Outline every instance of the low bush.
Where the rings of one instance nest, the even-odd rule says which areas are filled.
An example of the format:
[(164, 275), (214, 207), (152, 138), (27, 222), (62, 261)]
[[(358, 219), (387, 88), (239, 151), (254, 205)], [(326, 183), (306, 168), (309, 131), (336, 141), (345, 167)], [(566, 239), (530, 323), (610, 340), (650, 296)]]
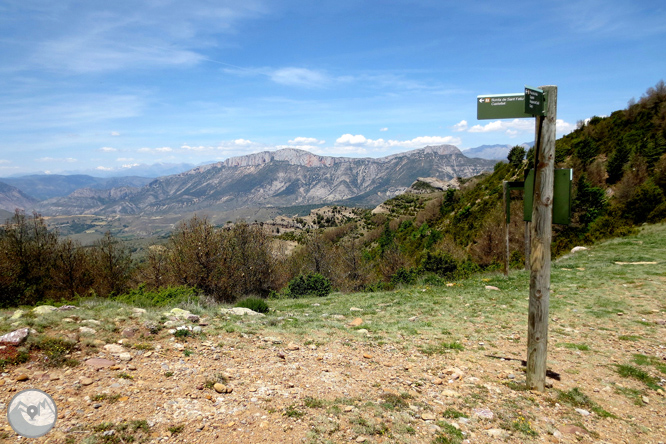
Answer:
[(421, 265), (423, 270), (434, 273), (442, 277), (452, 276), (457, 270), (458, 266), (456, 259), (446, 252), (441, 251), (433, 253), (429, 252), (428, 251)]
[(247, 308), (252, 310), (258, 313), (266, 313), (269, 311), (269, 307), (267, 303), (263, 299), (254, 297), (250, 297), (239, 301), (234, 305), (237, 307)]
[(419, 270), (416, 268), (410, 268), (400, 267), (391, 277), (391, 284), (396, 285), (403, 284), (410, 285), (415, 283), (417, 278), (419, 274)]
[(291, 297), (297, 298), (300, 297), (313, 295), (322, 297), (330, 294), (332, 290), (332, 285), (329, 279), (318, 273), (314, 273), (315, 274), (300, 275), (290, 281), (287, 287), (287, 294)]
[(76, 345), (74, 342), (59, 338), (53, 337), (41, 337), (32, 343), (32, 348), (42, 351), (44, 354), (44, 365), (47, 367), (58, 367), (67, 366), (72, 367), (78, 365), (79, 362), (69, 357), (69, 353), (73, 350)]

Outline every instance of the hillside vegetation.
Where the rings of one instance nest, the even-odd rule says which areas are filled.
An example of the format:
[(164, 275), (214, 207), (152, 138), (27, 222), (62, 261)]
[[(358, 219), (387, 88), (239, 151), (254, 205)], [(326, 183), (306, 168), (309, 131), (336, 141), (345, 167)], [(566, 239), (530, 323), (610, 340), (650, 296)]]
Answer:
[[(139, 261), (123, 243), (109, 234), (89, 248), (48, 231), (40, 215), (26, 216), (19, 212), (0, 231), (0, 303), (5, 306), (36, 303), (41, 300), (66, 300), (86, 295), (117, 296), (141, 288), (152, 293), (182, 287), (213, 301), (229, 302), (247, 295), (294, 297), (295, 280), (343, 291), (380, 291), (415, 282), (419, 277), (436, 286), (479, 271), (498, 269), (503, 256), (502, 181), (523, 180), (534, 153), (518, 146), (510, 151), (507, 163), (496, 164), (493, 172), (468, 179), (459, 179), (460, 187), (442, 192), (425, 183), (416, 183), (409, 192), (384, 202), (382, 211), (349, 210), (334, 206), (314, 217), (310, 228), (280, 233), (276, 241), (261, 224), (229, 224), (216, 228), (204, 217), (181, 222), (166, 243), (151, 246)], [(568, 226), (554, 226), (553, 254), (559, 255), (578, 244), (588, 244), (606, 238), (629, 234), (644, 222), (658, 222), (666, 219), (666, 87), (663, 80), (637, 100), (608, 117), (595, 117), (580, 123), (578, 129), (556, 142), (556, 166), (574, 169), (572, 221)], [(521, 267), (524, 261), (524, 229), (521, 192), (513, 191), (510, 236), (512, 266)]]

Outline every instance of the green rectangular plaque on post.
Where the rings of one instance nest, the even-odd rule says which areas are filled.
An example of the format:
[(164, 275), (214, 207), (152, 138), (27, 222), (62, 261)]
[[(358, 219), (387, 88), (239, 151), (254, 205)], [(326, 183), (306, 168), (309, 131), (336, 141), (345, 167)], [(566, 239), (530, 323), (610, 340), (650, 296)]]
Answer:
[[(553, 202), (552, 211), (552, 224), (569, 225), (571, 220), (571, 201), (572, 181), (573, 169), (554, 169), (554, 176)], [(534, 170), (530, 170), (525, 180), (524, 195), (524, 221), (531, 221), (532, 219), (534, 180)]]
[(481, 96), (477, 96), (477, 120), (517, 118), (530, 118), (534, 116), (525, 112), (525, 94), (521, 93), (513, 94), (487, 95)]
[(525, 113), (534, 116), (544, 116), (544, 95), (543, 90), (526, 86), (525, 88), (525, 92), (524, 109)]

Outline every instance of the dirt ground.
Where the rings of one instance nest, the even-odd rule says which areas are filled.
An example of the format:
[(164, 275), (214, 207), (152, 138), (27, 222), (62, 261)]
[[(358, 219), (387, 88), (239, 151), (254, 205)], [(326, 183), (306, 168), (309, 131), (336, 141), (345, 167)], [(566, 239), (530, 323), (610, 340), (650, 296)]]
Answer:
[[(5, 407), (16, 392), (28, 388), (38, 388), (54, 396), (58, 409), (58, 420), (53, 431), (35, 442), (127, 442), (127, 435), (149, 442), (246, 443), (353, 442), (461, 442), (436, 440), (446, 423), (461, 431), (462, 442), (479, 443), (504, 442), (534, 442), (660, 443), (666, 435), (666, 403), (663, 390), (651, 392), (637, 403), (618, 393), (618, 388), (639, 390), (641, 383), (598, 369), (598, 363), (586, 360), (582, 352), (560, 347), (550, 347), (551, 368), (561, 379), (547, 379), (552, 388), (543, 393), (521, 390), (525, 378), (521, 361), (525, 348), (523, 338), (507, 337), (493, 350), (491, 358), (478, 344), (465, 350), (431, 355), (402, 351), (394, 344), (366, 348), (345, 338), (335, 339), (322, 345), (292, 342), (293, 338), (232, 333), (206, 339), (186, 338), (186, 342), (168, 338), (152, 342), (152, 351), (127, 348), (132, 360), (122, 361), (112, 353), (90, 348), (72, 355), (83, 363), (73, 368), (44, 369), (35, 363), (13, 368), (0, 379), (2, 399)], [(580, 413), (557, 398), (555, 389), (566, 391), (576, 386), (615, 417), (604, 418), (583, 406)], [(146, 420), (150, 430), (140, 430), (103, 436), (103, 431), (133, 420)], [(610, 341), (603, 346), (613, 348), (617, 355), (636, 353), (632, 342)], [(96, 368), (91, 358), (104, 358), (114, 362), (111, 366)], [(8, 424), (4, 426), (6, 443), (18, 441)], [(666, 358), (666, 350), (642, 350)], [(450, 418), (461, 412), (469, 418)], [(29, 379), (19, 382), (19, 375), (27, 375)], [(217, 381), (227, 388), (210, 386)], [(95, 425), (113, 423), (105, 428)]]

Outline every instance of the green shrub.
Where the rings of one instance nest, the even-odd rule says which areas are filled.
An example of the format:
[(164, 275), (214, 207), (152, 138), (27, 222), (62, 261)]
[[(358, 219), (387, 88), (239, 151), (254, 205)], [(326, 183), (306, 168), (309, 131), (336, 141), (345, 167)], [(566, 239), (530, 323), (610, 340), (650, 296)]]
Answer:
[(258, 313), (266, 313), (269, 311), (269, 307), (267, 303), (263, 299), (254, 297), (250, 297), (240, 301), (235, 304), (236, 307), (241, 307), (250, 309)]
[(391, 284), (396, 285), (403, 284), (410, 285), (415, 283), (417, 278), (419, 274), (418, 269), (414, 268), (410, 268), (400, 267), (391, 277)]
[(428, 252), (421, 265), (423, 270), (431, 272), (443, 277), (447, 277), (452, 275), (456, 272), (458, 265), (457, 261), (447, 252), (440, 251), (434, 253)]
[(45, 365), (48, 367), (61, 367), (64, 365), (72, 367), (78, 365), (78, 361), (72, 359), (67, 356), (74, 348), (77, 345), (73, 342), (59, 338), (51, 337), (44, 337), (37, 340), (33, 345), (34, 348), (42, 351), (45, 355)]
[(300, 275), (290, 281), (287, 287), (287, 292), (289, 296), (295, 298), (312, 295), (321, 297), (329, 295), (332, 290), (332, 286), (330, 280), (318, 273), (314, 273), (314, 274)]

